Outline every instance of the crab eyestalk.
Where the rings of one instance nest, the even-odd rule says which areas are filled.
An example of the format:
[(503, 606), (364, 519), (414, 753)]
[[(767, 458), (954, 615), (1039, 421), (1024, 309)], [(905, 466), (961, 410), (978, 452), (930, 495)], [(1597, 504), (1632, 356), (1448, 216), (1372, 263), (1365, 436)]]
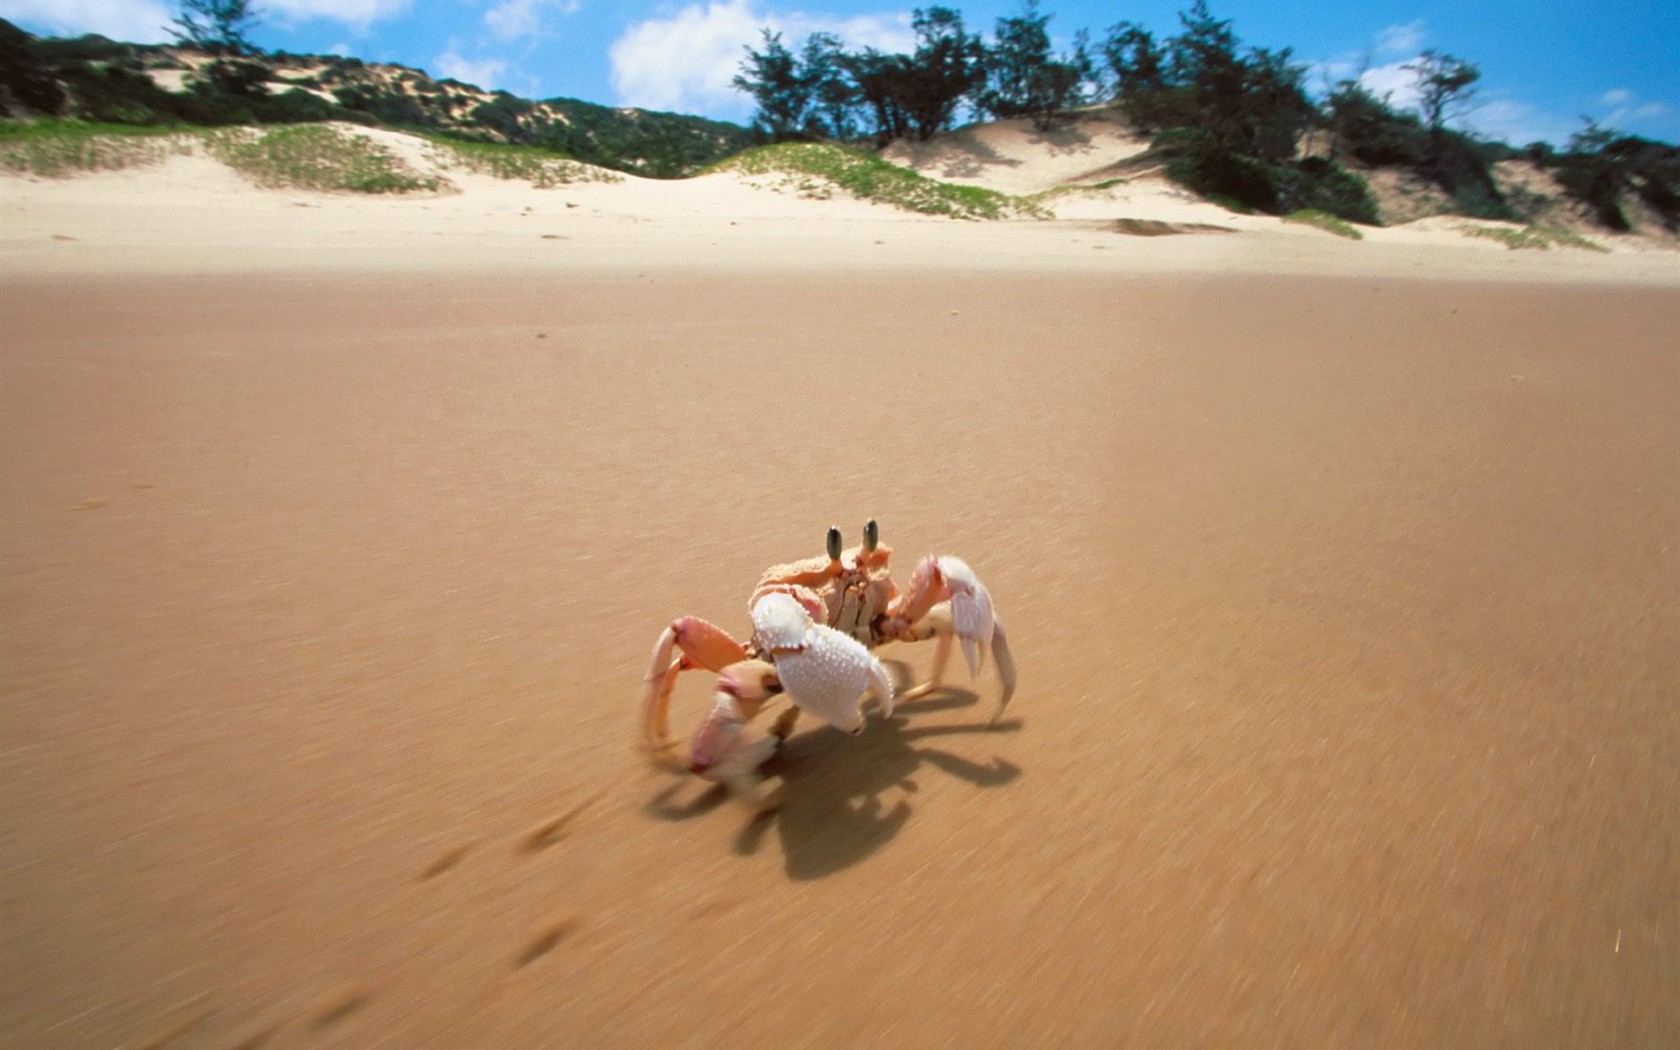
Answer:
[(827, 532), (826, 541), (827, 554), (831, 562), (840, 560), (843, 547), (842, 534), (838, 526), (831, 526)]
[(866, 523), (863, 530), (863, 545), (866, 550), (872, 552), (877, 549), (879, 542), (879, 527), (877, 521), (871, 517)]

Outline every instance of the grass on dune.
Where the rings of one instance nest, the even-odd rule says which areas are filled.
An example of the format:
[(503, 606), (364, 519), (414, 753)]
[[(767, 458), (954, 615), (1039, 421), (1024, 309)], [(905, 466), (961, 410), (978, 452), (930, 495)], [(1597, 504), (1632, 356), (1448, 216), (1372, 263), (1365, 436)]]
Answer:
[(176, 126), (130, 126), (52, 119), (28, 121), (0, 121), (0, 171), (59, 179), (89, 172), (119, 170), (157, 163), (173, 155), (189, 155), (201, 147), (218, 160), (264, 187), (379, 193), (435, 191), (444, 184), (440, 178), (410, 170), (393, 152), (366, 137), (326, 124), (277, 125), (259, 129)]
[(995, 219), (1045, 216), (1042, 209), (1026, 200), (985, 189), (939, 182), (866, 153), (825, 143), (782, 143), (753, 148), (714, 166), (707, 171), (731, 171), (752, 176), (770, 176), (780, 186), (807, 198), (828, 199), (837, 189), (859, 199), (883, 203), (919, 213), (965, 219)]
[(1468, 235), (1499, 241), (1511, 250), (1549, 250), (1554, 246), (1572, 247), (1607, 253), (1610, 249), (1587, 238), (1571, 232), (1543, 226), (1514, 227), (1483, 225), (1467, 225), (1460, 228)]
[(1284, 216), (1283, 222), (1313, 226), (1333, 234), (1350, 239), (1359, 240), (1363, 238), (1362, 233), (1349, 222), (1327, 212), (1317, 209), (1301, 209)]
[(614, 172), (583, 163), (562, 154), (536, 147), (470, 141), (427, 135), (428, 151), (436, 163), (447, 168), (455, 168), (508, 180), (524, 180), (537, 189), (591, 182), (620, 182), (623, 177)]
[(386, 147), (364, 136), (326, 124), (303, 124), (274, 127), (258, 131), (243, 129), (211, 132), (204, 136), (211, 155), (258, 184), (268, 188), (286, 188), (375, 194), (436, 191), (445, 185), (439, 176), (415, 172)]
[(120, 170), (157, 163), (169, 156), (191, 152), (195, 135), (176, 127), (144, 127), (95, 123), (63, 119), (44, 119), (27, 121), (0, 120), (0, 171), (51, 178), (60, 178), (91, 172)]

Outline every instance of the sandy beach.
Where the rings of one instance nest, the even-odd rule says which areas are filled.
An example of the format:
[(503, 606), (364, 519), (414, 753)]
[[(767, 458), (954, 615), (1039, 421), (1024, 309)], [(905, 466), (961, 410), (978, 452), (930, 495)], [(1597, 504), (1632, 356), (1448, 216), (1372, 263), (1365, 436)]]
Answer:
[[(542, 191), (468, 183), (455, 195), (392, 202), (250, 190), (184, 158), (159, 170), (0, 185), (0, 795), (0, 1046), (19, 1047), (1079, 1046), (1653, 1047), (1680, 1044), (1680, 344), (1680, 266), (1670, 250), (1522, 253), (1429, 229), (1378, 231), (1361, 243), (1238, 215), (1231, 232), (1133, 238), (1110, 228), (1122, 216), (1194, 221), (1140, 200), (1050, 222), (978, 224), (916, 218), (855, 201), (808, 201), (729, 180), (667, 194), (637, 182)], [(766, 565), (817, 554), (832, 522), (852, 541), (877, 517), (902, 582), (925, 552), (963, 556), (992, 590), (1021, 672), (1007, 720), (987, 730), (999, 683), (967, 676), (852, 739), (807, 720), (771, 766), (785, 804), (756, 822), (703, 782), (651, 770), (635, 751), (636, 700), (654, 637), (675, 615), (698, 614), (745, 636), (747, 594)], [(705, 708), (709, 675), (681, 680), (674, 721), (686, 733)], [(923, 646), (881, 649), (902, 685), (928, 667)]]

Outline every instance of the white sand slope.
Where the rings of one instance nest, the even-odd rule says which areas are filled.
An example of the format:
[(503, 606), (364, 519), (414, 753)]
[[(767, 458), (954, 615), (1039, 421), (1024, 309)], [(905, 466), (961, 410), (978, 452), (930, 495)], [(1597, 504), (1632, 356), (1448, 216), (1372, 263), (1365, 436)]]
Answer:
[(943, 181), (979, 186), (1016, 195), (1038, 194), (1067, 184), (1101, 180), (1112, 165), (1146, 152), (1148, 143), (1115, 121), (1101, 115), (1091, 115), (1071, 125), (1040, 132), (1025, 118), (963, 128), (927, 142), (896, 142), (883, 152), (885, 159)]

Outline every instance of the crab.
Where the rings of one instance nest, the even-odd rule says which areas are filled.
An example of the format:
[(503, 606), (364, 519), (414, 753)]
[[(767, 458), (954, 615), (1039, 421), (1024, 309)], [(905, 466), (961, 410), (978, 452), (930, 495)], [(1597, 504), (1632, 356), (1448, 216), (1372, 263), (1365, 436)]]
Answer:
[[(895, 699), (915, 699), (940, 687), (954, 643), (960, 643), (971, 675), (978, 675), (990, 653), (1004, 688), (990, 723), (995, 726), (1014, 693), (1017, 675), (1002, 622), (997, 617), (988, 591), (964, 560), (948, 555), (928, 555), (918, 563), (904, 592), (899, 590), (888, 572), (891, 549), (880, 543), (879, 526), (873, 518), (864, 525), (862, 544), (845, 550), (839, 527), (829, 527), (824, 555), (771, 567), (762, 575), (747, 604), (754, 631), (746, 644), (698, 616), (678, 617), (665, 628), (655, 644), (642, 698), (644, 750), (657, 764), (727, 785), (735, 796), (757, 812), (769, 808), (759, 770), (789, 736), (802, 710), (849, 734), (865, 729), (864, 697), (873, 695), (885, 719), (893, 715)], [(670, 697), (680, 674), (693, 669), (717, 673), (712, 707), (691, 742), (686, 763), (668, 729)], [(888, 642), (936, 641), (930, 679), (895, 698), (892, 678), (871, 650)], [(780, 693), (791, 701), (764, 738), (748, 742), (747, 725)]]

